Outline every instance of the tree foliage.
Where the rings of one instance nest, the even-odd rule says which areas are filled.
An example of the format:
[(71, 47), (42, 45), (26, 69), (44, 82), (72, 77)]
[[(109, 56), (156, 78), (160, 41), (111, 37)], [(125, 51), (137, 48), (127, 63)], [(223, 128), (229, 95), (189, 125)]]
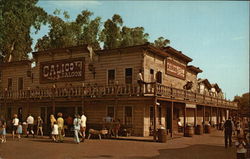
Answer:
[(12, 56), (14, 60), (20, 60), (28, 58), (27, 54), (32, 51), (31, 44), (32, 46), (32, 39), (30, 35), (32, 26), (37, 32), (40, 28), (42, 24), (46, 24), (47, 14), (42, 8), (36, 6), (38, 0), (1, 0), (0, 3), (0, 50), (3, 55), (7, 58), (8, 56)]
[(147, 42), (148, 42), (148, 36), (150, 36), (146, 33), (144, 33), (144, 29), (145, 28), (141, 27), (130, 28), (126, 26), (123, 26), (123, 21), (120, 15), (115, 14), (112, 18), (113, 19), (108, 19), (104, 24), (104, 28), (101, 33), (100, 40), (104, 43), (104, 47), (105, 49), (109, 49), (121, 47), (125, 47), (130, 46), (143, 44)]
[[(115, 14), (104, 22), (101, 21), (101, 17), (93, 17), (93, 13), (87, 10), (83, 10), (74, 20), (71, 20), (69, 14), (66, 12), (61, 13), (57, 8), (52, 15), (48, 15), (44, 10), (36, 5), (39, 0), (0, 0), (0, 54), (2, 54), (6, 57), (12, 55), (15, 60), (20, 60), (28, 58), (28, 53), (32, 51), (31, 44), (32, 46), (31, 29), (34, 28), (36, 34), (42, 25), (48, 24), (49, 28), (49, 32), (38, 40), (35, 46), (35, 50), (39, 51), (54, 48), (58, 48), (89, 44), (95, 49), (100, 49), (102, 45), (104, 49), (111, 49), (120, 47), (124, 47), (143, 44), (148, 42), (149, 34), (145, 32), (144, 27), (135, 27), (133, 28), (123, 25), (123, 20), (121, 16), (117, 14)], [(155, 41), (154, 46), (159, 47), (166, 46), (170, 41), (161, 37)]]
[(162, 48), (168, 46), (166, 45), (170, 44), (170, 40), (164, 38), (164, 37), (160, 37), (154, 41), (153, 45), (158, 48)]
[(241, 96), (235, 96), (234, 101), (235, 102), (237, 102), (239, 107), (239, 113), (243, 115), (250, 115), (250, 93), (246, 93)]
[(54, 10), (54, 15), (50, 15), (48, 20), (49, 24), (50, 31), (49, 31), (48, 35), (44, 35), (42, 38), (38, 39), (38, 41), (35, 48), (37, 50), (43, 50), (53, 48), (66, 47), (87, 44), (91, 44), (94, 49), (98, 49), (100, 48), (98, 40), (97, 41), (98, 37), (101, 17), (97, 17), (91, 21), (90, 17), (94, 14), (93, 13), (87, 10), (82, 11), (77, 17), (74, 21), (68, 21), (70, 17), (67, 12), (63, 12), (63, 16), (66, 21), (65, 21), (61, 18), (58, 16), (62, 13), (61, 12), (60, 10)]

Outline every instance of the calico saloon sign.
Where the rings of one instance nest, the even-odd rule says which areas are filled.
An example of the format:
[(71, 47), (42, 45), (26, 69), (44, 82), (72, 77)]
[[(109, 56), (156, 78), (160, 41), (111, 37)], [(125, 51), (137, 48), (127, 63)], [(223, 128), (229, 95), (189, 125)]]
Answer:
[(40, 83), (62, 82), (67, 81), (79, 81), (84, 80), (84, 58), (75, 58), (73, 59), (59, 60), (55, 61), (43, 62), (40, 63)]

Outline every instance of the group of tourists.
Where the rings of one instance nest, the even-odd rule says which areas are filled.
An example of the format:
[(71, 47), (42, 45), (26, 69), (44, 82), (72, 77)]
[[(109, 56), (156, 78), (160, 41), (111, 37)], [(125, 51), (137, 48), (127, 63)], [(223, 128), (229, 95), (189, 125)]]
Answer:
[(250, 140), (249, 133), (249, 126), (247, 125), (244, 126), (245, 128), (248, 127), (248, 131), (246, 132), (245, 132), (243, 127), (241, 126), (244, 124), (249, 124), (249, 122), (247, 123), (242, 123), (241, 120), (232, 120), (231, 116), (230, 118), (229, 116), (228, 120), (225, 121), (222, 128), (223, 128), (224, 132), (225, 146), (225, 148), (231, 147), (232, 145), (232, 136), (234, 133), (237, 139), (235, 143), (235, 144), (237, 151), (237, 159), (245, 159), (247, 151), (247, 145), (248, 147), (250, 146), (249, 143), (250, 143), (249, 138)]
[[(81, 141), (84, 142), (85, 136), (86, 127), (86, 123), (87, 119), (83, 112), (81, 116), (77, 114), (76, 113), (74, 120), (69, 116), (65, 119), (66, 123), (64, 124), (63, 114), (59, 112), (57, 115), (57, 120), (52, 113), (50, 116), (50, 136), (53, 140), (55, 142), (62, 142), (64, 141), (65, 131), (65, 126), (67, 129), (67, 131), (73, 131), (74, 133), (74, 140), (78, 145), (80, 142), (79, 134), (81, 137)], [(20, 141), (22, 135), (26, 137), (29, 137), (29, 135), (33, 135), (33, 139), (35, 136), (34, 127), (36, 124), (36, 133), (37, 137), (39, 135), (43, 136), (43, 120), (39, 115), (35, 121), (34, 117), (30, 114), (29, 114), (26, 120), (27, 121), (21, 122), (19, 119), (17, 114), (14, 114), (11, 123), (10, 122), (12, 132), (12, 136), (13, 140), (17, 135), (18, 141)], [(5, 144), (6, 140), (6, 133), (7, 123), (3, 116), (1, 116), (0, 119), (0, 142)]]
[(43, 129), (42, 127), (43, 121), (40, 116), (37, 117), (36, 124), (34, 118), (30, 113), (28, 116), (26, 121), (22, 122), (19, 119), (17, 115), (18, 114), (14, 114), (13, 119), (11, 123), (12, 127), (12, 138), (14, 139), (16, 134), (19, 141), (21, 139), (21, 135), (24, 135), (25, 137), (29, 137), (29, 135), (33, 135), (31, 136), (35, 137), (34, 127), (35, 123), (37, 126), (37, 130), (36, 135), (39, 135), (39, 131), (42, 137), (43, 135)]
[(71, 120), (71, 118), (69, 115), (66, 119), (66, 126), (64, 123), (64, 119), (61, 117), (63, 116), (62, 113), (58, 113), (57, 116), (58, 118), (56, 119), (52, 113), (50, 116), (51, 135), (51, 137), (54, 142), (63, 142), (63, 139), (65, 135), (65, 125), (68, 131), (71, 127), (73, 125), (74, 136), (74, 140), (78, 145), (80, 142), (79, 134), (82, 138), (81, 141), (84, 142), (85, 136), (86, 127), (86, 123), (87, 119), (83, 112), (81, 116), (78, 114), (76, 114), (74, 120)]

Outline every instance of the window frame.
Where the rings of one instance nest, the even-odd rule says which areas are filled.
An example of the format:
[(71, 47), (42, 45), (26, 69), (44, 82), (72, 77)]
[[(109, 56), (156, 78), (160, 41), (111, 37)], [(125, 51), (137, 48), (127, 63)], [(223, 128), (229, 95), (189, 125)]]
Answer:
[[(106, 81), (107, 85), (114, 85), (116, 81), (116, 72), (117, 72), (115, 68), (109, 68), (108, 70), (107, 68), (106, 75), (106, 79), (107, 83)], [(114, 70), (114, 83), (109, 83), (109, 72), (110, 70)]]
[[(134, 72), (133, 69), (134, 71), (133, 67), (127, 67), (125, 68), (124, 69), (124, 82), (126, 85), (129, 84), (133, 84), (133, 78), (134, 80), (133, 75)], [(126, 81), (127, 77), (126, 79), (127, 75), (126, 77), (126, 71), (127, 69), (131, 69), (132, 70), (131, 75), (131, 83), (127, 83)]]

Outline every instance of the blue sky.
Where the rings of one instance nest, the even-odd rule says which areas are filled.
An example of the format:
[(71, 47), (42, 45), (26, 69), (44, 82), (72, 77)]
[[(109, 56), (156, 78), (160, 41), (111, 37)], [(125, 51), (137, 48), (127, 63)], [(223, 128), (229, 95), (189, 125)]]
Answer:
[[(149, 40), (153, 41), (161, 36), (165, 37), (171, 41), (170, 45), (193, 59), (191, 64), (201, 68), (204, 72), (198, 75), (201, 78), (207, 78), (212, 83), (217, 83), (226, 94), (226, 99), (232, 99), (236, 95), (241, 95), (249, 91), (249, 2), (245, 1), (182, 1), (95, 1), (39, 1), (38, 5), (45, 9), (48, 13), (52, 13), (56, 8), (68, 11), (73, 20), (83, 10), (87, 9), (95, 13), (93, 17), (101, 16), (103, 22), (114, 14), (118, 14), (122, 16), (125, 25), (131, 27), (142, 26), (150, 36)], [(43, 27), (41, 31), (37, 35), (33, 34), (34, 44), (37, 38), (41, 37), (47, 32), (47, 28)]]

